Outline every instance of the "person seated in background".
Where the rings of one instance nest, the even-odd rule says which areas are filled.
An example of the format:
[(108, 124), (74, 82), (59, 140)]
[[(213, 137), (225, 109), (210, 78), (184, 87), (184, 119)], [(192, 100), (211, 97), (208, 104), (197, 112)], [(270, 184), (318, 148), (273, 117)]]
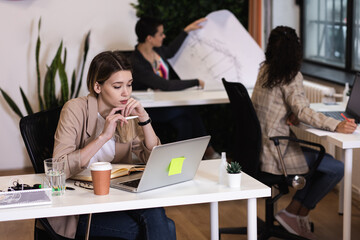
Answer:
[[(97, 161), (133, 164), (132, 152), (145, 164), (153, 148), (161, 143), (152, 127), (149, 115), (139, 102), (131, 97), (133, 80), (130, 63), (117, 51), (106, 51), (95, 56), (90, 65), (87, 78), (87, 84), (90, 95), (73, 99), (66, 102), (62, 109), (55, 137), (53, 157), (59, 159), (64, 159), (65, 165), (66, 178), (70, 178)], [(163, 208), (154, 208), (137, 210), (100, 213), (93, 214), (91, 220), (90, 237), (111, 237), (125, 239), (151, 239), (155, 240), (162, 239), (176, 239), (176, 235), (174, 222), (167, 217)], [(87, 223), (87, 214), (78, 216), (72, 216), (49, 218), (49, 222), (57, 233), (68, 238), (80, 237), (85, 235)], [(138, 116), (138, 119), (126, 120), (126, 116)]]
[[(145, 90), (149, 89), (167, 91), (182, 90), (196, 86), (200, 88), (204, 88), (204, 81), (198, 79), (184, 80), (180, 80), (172, 68), (167, 60), (175, 55), (186, 38), (189, 32), (201, 28), (200, 24), (206, 20), (204, 17), (188, 25), (172, 42), (169, 46), (163, 46), (163, 41), (165, 37), (163, 24), (159, 20), (148, 17), (144, 17), (139, 19), (136, 24), (135, 31), (138, 39), (138, 43), (135, 47), (135, 52), (129, 57), (133, 66), (134, 90)], [(204, 125), (196, 107), (186, 106), (188, 107), (180, 107), (158, 108), (148, 109), (149, 114), (154, 122), (160, 123), (167, 122), (174, 127), (177, 133), (177, 140), (183, 140), (207, 135)], [(204, 159), (220, 158), (220, 155), (209, 145), (205, 153)]]
[[(309, 102), (305, 95), (303, 84), (303, 77), (300, 71), (302, 59), (302, 48), (298, 37), (294, 29), (282, 25), (272, 30), (270, 34), (265, 54), (265, 60), (261, 65), (257, 80), (252, 95), (252, 101), (261, 125), (263, 147), (261, 155), (261, 170), (273, 174), (279, 175), (283, 173), (276, 148), (269, 137), (276, 136), (295, 136), (291, 130), (289, 125), (297, 125), (300, 121), (321, 129), (343, 133), (353, 133), (357, 126), (353, 120), (341, 122), (313, 110), (309, 106)], [(343, 163), (326, 154), (322, 160), (314, 176), (303, 189), (297, 191), (289, 205), (277, 213), (276, 218), (281, 225), (290, 232), (313, 240), (315, 236), (311, 231), (308, 217), (310, 210), (314, 209), (317, 203), (343, 178), (344, 170)], [(308, 148), (304, 148), (293, 142), (281, 142), (280, 147), (282, 151), (287, 173), (291, 175), (307, 173), (309, 167), (316, 159), (318, 152)]]

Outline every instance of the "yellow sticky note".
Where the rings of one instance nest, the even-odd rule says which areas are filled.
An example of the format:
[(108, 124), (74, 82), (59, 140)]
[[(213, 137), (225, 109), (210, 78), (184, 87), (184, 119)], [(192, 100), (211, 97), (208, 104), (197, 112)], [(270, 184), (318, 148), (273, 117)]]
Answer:
[(176, 174), (180, 174), (182, 171), (183, 161), (184, 163), (185, 157), (180, 157), (178, 158), (173, 158), (170, 163), (169, 165), (168, 176), (174, 175)]

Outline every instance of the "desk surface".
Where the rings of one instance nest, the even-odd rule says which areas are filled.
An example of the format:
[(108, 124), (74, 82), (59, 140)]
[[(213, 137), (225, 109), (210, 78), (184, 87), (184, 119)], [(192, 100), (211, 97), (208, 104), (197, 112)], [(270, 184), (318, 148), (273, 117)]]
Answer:
[(139, 100), (145, 108), (165, 107), (180, 106), (201, 105), (214, 104), (218, 104), (229, 103), (229, 101), (225, 90), (212, 91), (196, 90), (185, 90), (181, 91), (172, 91), (168, 92), (158, 91), (149, 91), (151, 92), (143, 91), (133, 91), (132, 95), (135, 99)]
[[(223, 201), (264, 197), (271, 196), (270, 188), (256, 180), (245, 174), (242, 175), (241, 189), (233, 189), (218, 184), (218, 172), (219, 160), (208, 160), (201, 162), (199, 169), (194, 180), (141, 193), (131, 193), (115, 189), (110, 189), (109, 195), (103, 196), (97, 196), (90, 190), (75, 187), (76, 191), (66, 191), (65, 195), (54, 197), (52, 205), (45, 205), (0, 209), (0, 221), (6, 221), (58, 216), (73, 215), (91, 213), (104, 212), (157, 207), (162, 206), (162, 207)], [(25, 183), (32, 183), (37, 178), (41, 177), (41, 174), (32, 174), (17, 176)], [(9, 183), (9, 177), (0, 177), (0, 189), (6, 189)], [(67, 186), (73, 186), (71, 181), (68, 181)]]
[[(333, 132), (331, 132), (315, 129), (313, 129), (309, 128), (305, 130), (315, 135), (322, 137), (322, 136), (326, 136), (326, 141), (333, 144), (338, 147), (342, 148), (343, 149), (347, 149), (360, 148), (360, 128), (358, 127), (356, 131), (354, 133), (350, 134), (345, 134)], [(345, 103), (339, 103), (335, 105), (326, 105), (322, 103), (315, 103), (310, 105), (311, 108), (317, 111), (345, 111), (346, 105)]]

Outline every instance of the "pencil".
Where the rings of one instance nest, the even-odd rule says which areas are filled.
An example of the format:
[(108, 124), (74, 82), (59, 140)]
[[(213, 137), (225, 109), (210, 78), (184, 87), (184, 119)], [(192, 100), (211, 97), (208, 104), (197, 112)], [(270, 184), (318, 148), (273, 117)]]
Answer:
[(347, 122), (351, 122), (342, 112), (341, 115)]

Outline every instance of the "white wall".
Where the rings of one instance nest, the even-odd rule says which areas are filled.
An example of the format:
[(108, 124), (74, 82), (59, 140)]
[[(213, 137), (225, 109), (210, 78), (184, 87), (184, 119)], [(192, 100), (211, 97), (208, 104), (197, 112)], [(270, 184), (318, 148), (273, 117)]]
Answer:
[[(101, 51), (120, 49), (124, 50), (132, 49), (136, 43), (134, 28), (136, 21), (135, 11), (129, 3), (136, 3), (136, 0), (108, 0), (104, 1), (96, 0), (22, 0), (16, 1), (0, 0), (0, 29), (1, 33), (0, 42), (0, 87), (8, 93), (20, 107), (23, 113), (25, 113), (19, 90), (21, 86), (34, 109), (38, 110), (35, 63), (35, 47), (37, 35), (37, 20), (42, 17), (41, 36), (42, 44), (40, 56), (41, 73), (44, 77), (45, 65), (49, 65), (62, 39), (67, 49), (67, 69), (68, 77), (81, 59), (82, 45), (86, 33), (91, 29), (90, 48), (84, 75), (83, 84), (80, 95), (87, 94), (85, 79), (88, 66), (92, 58)], [(0, 97), (0, 170), (20, 169), (31, 165), (18, 128), (19, 117), (13, 113), (1, 95)]]
[(300, 9), (298, 5), (296, 5), (295, 0), (272, 0), (272, 28), (274, 28), (281, 25), (287, 26), (295, 29), (298, 35), (300, 34)]

